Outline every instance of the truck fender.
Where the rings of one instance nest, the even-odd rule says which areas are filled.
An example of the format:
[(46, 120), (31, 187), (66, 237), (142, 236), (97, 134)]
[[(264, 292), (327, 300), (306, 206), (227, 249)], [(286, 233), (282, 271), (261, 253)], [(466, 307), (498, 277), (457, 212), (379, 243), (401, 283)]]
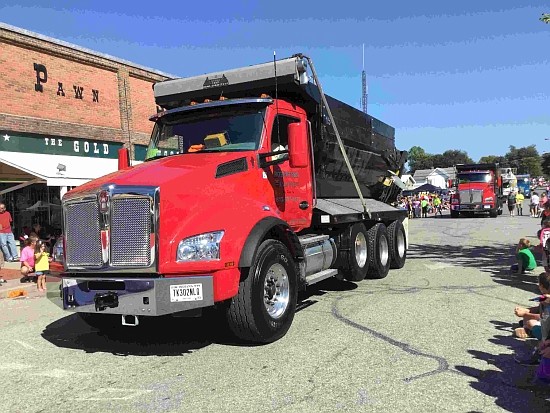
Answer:
[(264, 218), (257, 222), (250, 232), (242, 249), (238, 264), (239, 268), (250, 267), (254, 261), (256, 251), (261, 242), (265, 239), (271, 231), (273, 239), (278, 239), (286, 245), (294, 258), (298, 260), (303, 259), (303, 252), (298, 237), (290, 228), (286, 222), (276, 217), (271, 216)]

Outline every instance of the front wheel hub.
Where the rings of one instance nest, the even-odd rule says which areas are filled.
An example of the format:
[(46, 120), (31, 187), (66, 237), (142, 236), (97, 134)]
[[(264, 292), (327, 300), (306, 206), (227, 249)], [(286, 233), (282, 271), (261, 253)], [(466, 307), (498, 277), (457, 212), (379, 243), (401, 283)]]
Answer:
[(289, 304), (290, 286), (287, 272), (284, 266), (278, 263), (274, 263), (268, 270), (265, 278), (264, 287), (264, 305), (266, 310), (271, 317), (275, 319), (280, 318), (285, 312)]

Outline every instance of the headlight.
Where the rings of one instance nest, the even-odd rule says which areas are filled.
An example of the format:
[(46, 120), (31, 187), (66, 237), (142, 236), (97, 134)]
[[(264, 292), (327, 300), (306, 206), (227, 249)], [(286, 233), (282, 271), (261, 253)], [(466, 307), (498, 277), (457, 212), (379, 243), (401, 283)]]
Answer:
[(178, 246), (176, 262), (197, 261), (219, 260), (220, 256), (220, 243), (225, 231), (216, 231), (187, 238), (181, 241)]
[(63, 242), (62, 238), (59, 238), (57, 242), (55, 244), (53, 248), (53, 260), (56, 262), (63, 262), (64, 255)]
[(484, 202), (491, 202), (493, 201), (493, 197), (489, 197), (485, 198)]

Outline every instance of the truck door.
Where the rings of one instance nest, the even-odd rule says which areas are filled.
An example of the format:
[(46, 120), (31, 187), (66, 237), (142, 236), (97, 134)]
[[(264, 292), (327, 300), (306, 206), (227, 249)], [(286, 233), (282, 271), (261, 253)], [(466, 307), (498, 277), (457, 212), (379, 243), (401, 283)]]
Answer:
[[(292, 168), (288, 159), (283, 162), (270, 166), (267, 175), (272, 188), (269, 195), (274, 206), (281, 218), (287, 222), (295, 232), (310, 226), (313, 206), (312, 171), (311, 163), (305, 168)], [(284, 114), (280, 113), (274, 117), (268, 143), (268, 150), (275, 151), (288, 151), (288, 125), (292, 123), (298, 123), (303, 127), (309, 140), (309, 126), (304, 117), (297, 114)], [(310, 141), (307, 148), (310, 148)]]

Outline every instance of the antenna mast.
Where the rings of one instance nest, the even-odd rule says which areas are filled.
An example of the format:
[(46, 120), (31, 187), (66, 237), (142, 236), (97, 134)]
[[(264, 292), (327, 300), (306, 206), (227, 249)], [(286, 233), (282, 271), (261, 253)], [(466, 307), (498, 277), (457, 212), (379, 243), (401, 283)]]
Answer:
[(362, 81), (362, 97), (361, 101), (362, 105), (362, 109), (365, 114), (367, 113), (367, 96), (368, 98), (367, 82), (365, 69), (365, 65), (364, 42), (363, 45), (363, 60)]

